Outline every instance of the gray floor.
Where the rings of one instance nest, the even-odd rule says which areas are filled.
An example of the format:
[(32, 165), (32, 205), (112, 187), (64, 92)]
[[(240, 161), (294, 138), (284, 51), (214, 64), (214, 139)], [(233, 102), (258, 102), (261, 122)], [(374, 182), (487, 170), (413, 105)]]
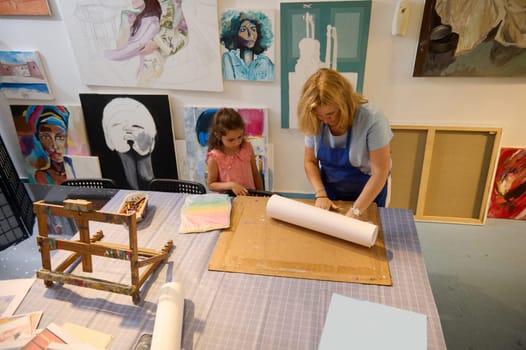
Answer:
[[(448, 349), (526, 349), (526, 255), (524, 251), (526, 247), (526, 221), (488, 219), (485, 225), (481, 226), (452, 224), (416, 223), (434, 296), (438, 309)], [(41, 267), (34, 235), (19, 244), (0, 252), (0, 279), (29, 278)]]

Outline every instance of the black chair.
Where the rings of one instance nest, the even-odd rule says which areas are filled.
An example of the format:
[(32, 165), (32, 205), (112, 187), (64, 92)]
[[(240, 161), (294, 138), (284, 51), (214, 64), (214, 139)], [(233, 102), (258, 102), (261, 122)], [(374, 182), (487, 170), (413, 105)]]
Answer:
[(148, 189), (153, 191), (170, 192), (181, 193), (200, 194), (204, 194), (207, 192), (205, 187), (202, 183), (192, 181), (175, 179), (161, 178), (155, 178), (148, 184)]
[[(276, 193), (269, 191), (262, 190), (250, 189), (249, 188), (247, 196), (264, 197), (269, 197)], [(233, 191), (229, 190), (225, 192), (225, 193), (232, 197), (235, 197), (235, 195)]]
[(105, 178), (77, 178), (73, 179), (68, 179), (62, 182), (61, 185), (68, 186), (73, 186), (89, 188), (111, 188), (116, 189), (117, 185), (113, 179)]

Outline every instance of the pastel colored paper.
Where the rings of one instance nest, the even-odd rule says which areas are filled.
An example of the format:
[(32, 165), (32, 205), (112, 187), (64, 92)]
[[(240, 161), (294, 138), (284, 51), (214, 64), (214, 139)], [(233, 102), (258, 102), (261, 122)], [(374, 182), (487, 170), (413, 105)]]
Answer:
[(216, 194), (210, 193), (203, 195), (188, 195), (183, 206), (181, 213), (181, 220), (180, 233), (197, 233), (226, 228), (230, 226), (231, 201), (227, 194)]

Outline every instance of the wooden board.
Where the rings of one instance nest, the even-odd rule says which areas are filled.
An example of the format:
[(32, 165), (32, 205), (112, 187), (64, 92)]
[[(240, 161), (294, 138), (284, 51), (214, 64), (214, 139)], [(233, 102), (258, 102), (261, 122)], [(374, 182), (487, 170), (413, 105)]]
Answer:
[[(373, 204), (365, 214), (380, 228), (375, 246), (369, 248), (268, 217), (266, 211), (267, 197), (248, 197), (240, 196), (235, 199), (232, 211), (232, 226), (222, 232), (209, 265), (209, 270), (310, 279), (383, 285), (392, 285), (388, 262), (377, 207)], [(345, 212), (353, 203), (348, 202), (337, 202), (342, 208), (341, 212)], [(302, 200), (308, 203), (313, 204), (313, 200)]]

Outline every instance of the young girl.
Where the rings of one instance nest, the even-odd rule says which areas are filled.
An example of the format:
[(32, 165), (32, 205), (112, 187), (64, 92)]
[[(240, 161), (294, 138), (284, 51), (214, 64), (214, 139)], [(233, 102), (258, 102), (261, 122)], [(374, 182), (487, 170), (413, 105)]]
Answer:
[(245, 127), (243, 119), (238, 112), (230, 108), (222, 108), (215, 114), (210, 133), (208, 143), (207, 163), (208, 173), (208, 188), (213, 191), (220, 192), (231, 191), (236, 195), (248, 195), (248, 189), (264, 190), (261, 177), (257, 168), (254, 153), (251, 144), (244, 139)]

